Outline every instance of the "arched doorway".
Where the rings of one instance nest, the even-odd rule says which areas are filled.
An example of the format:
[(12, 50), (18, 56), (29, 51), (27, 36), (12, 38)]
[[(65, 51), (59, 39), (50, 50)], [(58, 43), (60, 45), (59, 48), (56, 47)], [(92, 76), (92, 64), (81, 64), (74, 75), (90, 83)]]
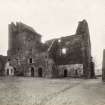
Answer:
[(38, 77), (42, 77), (42, 68), (38, 68)]
[(10, 68), (7, 68), (6, 71), (6, 75), (9, 76), (13, 76), (14, 74), (14, 70), (11, 66)]
[(16, 68), (14, 66), (14, 75), (18, 74), (16, 72)]
[(78, 72), (79, 71), (75, 70), (75, 75), (78, 76)]
[(67, 77), (67, 69), (64, 69), (64, 77)]
[(9, 76), (9, 69), (7, 69), (7, 76)]
[(31, 67), (31, 76), (34, 77), (34, 69), (35, 68)]

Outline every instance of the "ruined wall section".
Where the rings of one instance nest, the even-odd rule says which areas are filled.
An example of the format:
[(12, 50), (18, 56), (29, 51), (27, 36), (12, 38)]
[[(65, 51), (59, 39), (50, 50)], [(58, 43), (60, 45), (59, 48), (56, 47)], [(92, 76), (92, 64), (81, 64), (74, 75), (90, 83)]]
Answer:
[[(49, 42), (51, 46), (51, 42), (54, 42), (50, 50), (49, 54), (50, 56), (54, 61), (56, 65), (57, 69), (55, 70), (56, 72), (57, 75), (58, 73), (58, 77), (64, 77), (65, 71), (66, 69), (67, 71), (67, 75), (65, 76), (72, 76), (70, 77), (75, 76), (79, 77), (81, 76), (82, 78), (83, 74), (83, 68), (79, 67), (82, 65), (83, 65), (83, 58), (82, 43), (83, 39), (81, 35), (72, 35), (70, 36), (62, 37), (58, 39), (51, 40), (46, 42), (47, 45), (49, 45)], [(67, 52), (63, 53), (63, 49), (67, 50), (65, 51)], [(78, 75), (75, 74), (76, 70), (77, 72)], [(78, 64), (78, 68), (77, 66)], [(73, 69), (72, 67), (73, 65)], [(81, 75), (80, 73), (81, 71)]]
[[(49, 52), (52, 57), (56, 63), (57, 65), (61, 65), (74, 64), (78, 64), (83, 63), (82, 48), (82, 36), (80, 35), (76, 36), (78, 35), (72, 35), (70, 36), (62, 37), (58, 39), (55, 39), (54, 45), (53, 43), (51, 50), (49, 51), (51, 52)], [(65, 54), (61, 51), (64, 49), (66, 50), (66, 53)], [(51, 42), (46, 42), (49, 43)]]
[[(90, 78), (91, 72), (92, 72), (91, 69), (91, 60), (92, 62), (91, 53), (91, 47), (90, 36), (87, 22), (85, 21), (87, 20), (82, 20), (84, 21), (80, 21), (78, 25), (77, 30), (75, 35), (72, 35), (55, 39), (55, 43), (54, 43), (50, 52), (51, 57), (53, 58), (57, 65), (64, 65), (79, 64), (83, 64), (83, 73), (84, 77)], [(49, 41), (47, 41), (47, 44), (52, 42), (53, 40)], [(63, 49), (67, 50), (63, 53)]]
[(7, 61), (8, 57), (6, 56), (0, 55), (0, 76), (6, 75), (5, 74), (5, 65)]
[[(73, 64), (79, 64), (83, 63), (82, 56), (82, 51), (81, 47), (82, 37), (80, 36), (71, 35), (71, 36), (64, 37), (60, 38), (61, 42), (58, 42), (59, 47), (56, 54), (58, 55), (56, 55), (57, 59), (56, 61), (58, 65), (64, 64), (62, 65)], [(63, 53), (63, 49), (67, 50), (65, 51), (67, 52)]]
[(17, 24), (11, 23), (9, 26), (9, 43), (8, 56), (10, 59), (11, 65), (19, 72), (24, 72), (25, 65), (29, 65), (28, 64), (29, 59), (33, 59), (31, 60), (35, 59), (35, 54), (40, 52), (41, 50), (42, 45), (41, 40), (41, 36), (37, 33), (30, 27), (22, 23), (15, 23)]

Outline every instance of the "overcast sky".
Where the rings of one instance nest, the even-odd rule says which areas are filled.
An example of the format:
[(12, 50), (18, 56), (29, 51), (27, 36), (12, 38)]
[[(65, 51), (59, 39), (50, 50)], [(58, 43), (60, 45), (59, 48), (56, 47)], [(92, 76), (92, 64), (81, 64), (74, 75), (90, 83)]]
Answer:
[(96, 67), (100, 68), (101, 66), (102, 60), (103, 50), (105, 47), (105, 0), (0, 0), (0, 54), (6, 55), (6, 52), (8, 48), (8, 24), (12, 22), (20, 21), (24, 23), (33, 27), (38, 33), (42, 34), (43, 38), (44, 41), (55, 37), (65, 36), (74, 34), (76, 30), (78, 23), (78, 21), (80, 21), (84, 19), (86, 19), (89, 25), (90, 34), (92, 47), (92, 55), (94, 58), (95, 63), (96, 61)]

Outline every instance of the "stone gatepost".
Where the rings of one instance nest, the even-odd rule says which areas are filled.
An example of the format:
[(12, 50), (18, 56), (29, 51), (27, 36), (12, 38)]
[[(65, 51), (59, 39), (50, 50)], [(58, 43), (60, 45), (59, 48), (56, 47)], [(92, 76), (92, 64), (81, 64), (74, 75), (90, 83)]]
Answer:
[(103, 56), (102, 69), (102, 79), (105, 83), (105, 48), (103, 51)]

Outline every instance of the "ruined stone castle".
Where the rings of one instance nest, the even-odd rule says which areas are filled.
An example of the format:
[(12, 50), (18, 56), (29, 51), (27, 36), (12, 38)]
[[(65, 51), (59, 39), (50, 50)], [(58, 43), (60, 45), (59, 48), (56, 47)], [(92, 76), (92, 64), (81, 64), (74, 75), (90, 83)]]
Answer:
[[(86, 21), (87, 20), (84, 20), (79, 22), (76, 32), (74, 35), (71, 35), (63, 37), (57, 38), (50, 40), (49, 40), (44, 43), (41, 42), (41, 35), (38, 33), (32, 28), (20, 22), (18, 22), (15, 24), (13, 23), (9, 24), (9, 38), (8, 57), (8, 62), (7, 67), (5, 70), (5, 75), (27, 76), (40, 77), (46, 77), (50, 78), (55, 77), (82, 77), (91, 78), (93, 75), (94, 69), (93, 71), (92, 67), (91, 46), (88, 25)], [(8, 65), (12, 67), (14, 68), (8, 68)]]

